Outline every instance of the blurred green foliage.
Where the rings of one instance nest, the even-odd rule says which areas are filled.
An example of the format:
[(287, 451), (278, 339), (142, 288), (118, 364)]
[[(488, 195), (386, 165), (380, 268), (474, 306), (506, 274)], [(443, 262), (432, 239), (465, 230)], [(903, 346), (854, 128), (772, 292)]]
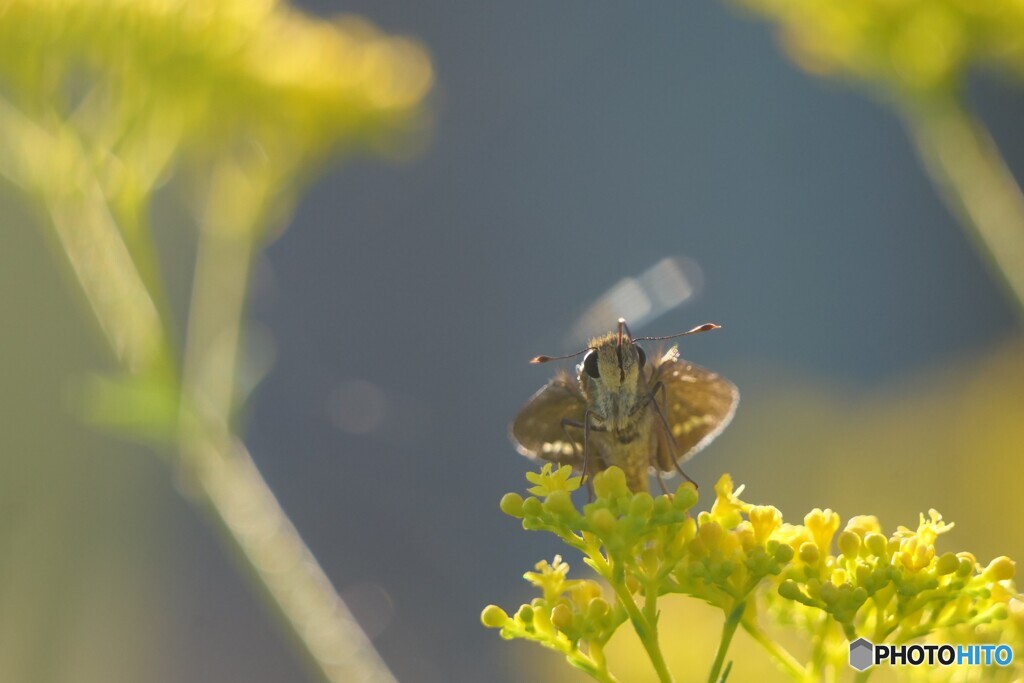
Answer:
[(370, 140), (374, 135), (410, 123), (432, 81), (432, 68), (423, 50), (412, 41), (385, 36), (362, 20), (351, 16), (330, 22), (314, 19), (276, 2), (236, 0), (212, 3), (159, 0), (7, 0), (0, 9), (0, 73), (6, 97), (25, 115), (45, 126), (62, 123), (70, 126), (89, 147), (114, 154), (109, 181), (111, 189), (135, 182), (146, 188), (165, 171), (172, 157), (188, 153), (205, 162), (249, 139), (259, 143), (281, 173), (336, 152), (335, 146)]
[(0, 680), (46, 683), (71, 680), (86, 683), (138, 681), (166, 661), (161, 643), (166, 637), (168, 592), (154, 587), (168, 584), (169, 552), (154, 532), (161, 531), (172, 495), (156, 460), (142, 459), (129, 447), (98, 435), (70, 414), (63, 399), (68, 377), (109, 361), (104, 348), (82, 330), (93, 325), (78, 296), (65, 285), (44, 241), (32, 229), (27, 207), (5, 185), (0, 187), (0, 212), (4, 217), (4, 247), (0, 252), (0, 318), (8, 327), (0, 339), (0, 541)]
[(1024, 195), (983, 123), (971, 113), (965, 101), (966, 80), (973, 69), (984, 68), (998, 71), (1019, 82), (1024, 73), (1024, 6), (1014, 0), (973, 1), (967, 0), (733, 0), (777, 24), (785, 50), (803, 68), (814, 74), (839, 77), (865, 86), (893, 105), (905, 122), (925, 166), (950, 208), (956, 214), (1024, 320)]
[[(146, 438), (173, 462), (188, 491), (200, 501), (306, 654), (313, 671), (327, 680), (392, 679), (269, 490), (235, 432), (236, 418), (261, 366), (245, 357), (245, 307), (252, 261), (286, 219), (300, 188), (323, 163), (357, 147), (390, 154), (414, 146), (425, 119), (423, 104), (434, 78), (426, 52), (412, 40), (385, 35), (357, 17), (318, 20), (270, 0), (216, 2), (157, 0), (1, 0), (0, 17), (0, 173), (32, 206), (46, 237), (70, 271), (99, 324), (114, 359), (114, 371), (75, 382), (68, 394), (83, 417), (120, 435)], [(189, 234), (196, 258), (168, 258), (157, 233), (170, 229)], [(43, 674), (31, 659), (14, 665), (19, 680), (61, 679), (53, 670)], [(174, 307), (167, 292), (191, 274), (187, 305)], [(60, 600), (42, 602), (36, 616), (18, 610), (18, 619), (43, 618), (65, 606)], [(172, 196), (186, 211), (153, 211), (157, 192)], [(37, 650), (51, 646), (44, 631), (24, 629)], [(62, 474), (59, 468), (45, 486), (53, 487)], [(76, 445), (65, 444), (64, 457), (71, 457)], [(47, 545), (50, 536), (40, 533), (35, 541)]]
[(1016, 78), (1024, 77), (1024, 7), (1012, 0), (977, 2), (970, 0), (737, 0), (741, 5), (763, 15), (778, 24), (784, 46), (795, 61), (811, 72), (845, 77), (884, 87), (890, 94), (900, 98), (930, 98), (947, 94), (962, 87), (965, 75), (972, 66), (987, 66), (997, 68)]

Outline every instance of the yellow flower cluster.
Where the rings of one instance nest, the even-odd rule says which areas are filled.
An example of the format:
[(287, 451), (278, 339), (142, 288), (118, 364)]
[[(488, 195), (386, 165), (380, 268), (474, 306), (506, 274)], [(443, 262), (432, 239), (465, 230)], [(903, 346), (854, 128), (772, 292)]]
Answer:
[(1019, 75), (1024, 71), (1024, 4), (1010, 0), (994, 0), (983, 2), (972, 0), (739, 0), (742, 5), (769, 18), (779, 25), (784, 45), (796, 61), (809, 71), (841, 75), (882, 84), (894, 89), (919, 95), (928, 95), (954, 87), (970, 65), (977, 63), (993, 64)]
[(90, 145), (130, 158), (122, 148), (131, 143), (135, 154), (158, 154), (148, 150), (183, 149), (205, 158), (247, 137), (275, 162), (297, 167), (310, 158), (323, 158), (340, 145), (360, 141), (385, 143), (388, 133), (415, 121), (420, 104), (433, 83), (433, 70), (424, 50), (412, 40), (384, 35), (365, 21), (353, 17), (327, 21), (312, 18), (272, 0), (228, 0), (222, 3), (194, 0), (6, 0), (0, 3), (0, 85), (24, 115), (40, 121), (56, 113), (73, 122), (77, 133)]
[(832, 541), (840, 526), (839, 516), (829, 510), (813, 510), (805, 519), (805, 525), (788, 529), (788, 543), (796, 550), (794, 560), (779, 577), (778, 596), (769, 596), (770, 611), (783, 621), (821, 632), (823, 638), (832, 640), (834, 647), (823, 649), (841, 662), (845, 659), (842, 644), (861, 636), (875, 643), (891, 642), (902, 643), (928, 637), (945, 642), (971, 642), (981, 627), (1001, 623), (995, 632), (1003, 631), (1012, 639), (1011, 624), (1004, 623), (1020, 597), (1013, 582), (1015, 567), (1011, 559), (1001, 556), (982, 567), (971, 553), (939, 553), (935, 546), (938, 537), (952, 528), (935, 509), (921, 516), (916, 530), (901, 526), (887, 538), (874, 516), (852, 517), (835, 540), (839, 553), (832, 554)]
[[(553, 562), (541, 561), (536, 566), (536, 572), (527, 572), (523, 577), (539, 589), (543, 595), (518, 609), (513, 617), (509, 617), (501, 608), (493, 605), (487, 607), (481, 617), (485, 626), (502, 629), (502, 636), (508, 639), (520, 638), (534, 641), (563, 654), (577, 667), (598, 676), (603, 664), (602, 647), (626, 617), (624, 610), (612, 606), (604, 598), (601, 586), (593, 580), (571, 580), (566, 578), (569, 567), (556, 555)], [(580, 651), (579, 643), (587, 643), (587, 652)]]
[[(505, 638), (528, 638), (564, 653), (570, 662), (601, 680), (614, 680), (603, 659), (603, 648), (617, 627), (628, 620), (633, 625), (660, 675), (664, 666), (657, 643), (657, 598), (670, 592), (693, 596), (722, 609), (727, 622), (716, 666), (720, 668), (733, 631), (741, 626), (763, 645), (776, 663), (796, 679), (817, 678), (846, 666), (847, 642), (862, 636), (878, 644), (941, 636), (948, 642), (970, 642), (972, 638), (1019, 637), (1022, 607), (1014, 581), (1014, 562), (1002, 556), (982, 567), (970, 553), (938, 553), (934, 544), (954, 526), (933, 510), (912, 529), (903, 526), (887, 537), (874, 516), (856, 516), (843, 525), (833, 510), (813, 509), (799, 525), (784, 523), (778, 508), (745, 503), (727, 474), (717, 482), (711, 511), (689, 514), (698, 497), (694, 487), (684, 483), (673, 496), (630, 492), (621, 471), (613, 467), (594, 477), (595, 499), (578, 511), (569, 494), (580, 484), (567, 466), (556, 470), (549, 464), (529, 475), (532, 497), (507, 494), (500, 505), (504, 512), (522, 520), (524, 528), (550, 531), (584, 554), (584, 561), (611, 586), (615, 601), (607, 600), (596, 582), (566, 579), (568, 568), (557, 556), (553, 564), (543, 563), (525, 577), (543, 593), (511, 617), (493, 604), (482, 613), (484, 625), (501, 629)], [(804, 666), (767, 636), (757, 621), (762, 614), (799, 630), (813, 643), (812, 659)]]

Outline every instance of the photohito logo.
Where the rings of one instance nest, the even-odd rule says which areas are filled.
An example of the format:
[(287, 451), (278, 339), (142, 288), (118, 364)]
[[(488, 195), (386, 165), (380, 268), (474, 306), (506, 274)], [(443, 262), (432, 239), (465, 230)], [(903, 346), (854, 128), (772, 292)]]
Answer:
[(849, 665), (858, 671), (863, 671), (871, 666), (886, 663), (890, 665), (929, 666), (971, 665), (982, 666), (989, 665), (1008, 666), (1013, 660), (1013, 650), (1007, 645), (978, 645), (922, 644), (896, 645), (875, 645), (862, 637), (850, 642)]
[(850, 643), (850, 651), (849, 660), (850, 666), (858, 671), (863, 671), (873, 665), (873, 651), (874, 647), (872, 643), (863, 638), (860, 638)]

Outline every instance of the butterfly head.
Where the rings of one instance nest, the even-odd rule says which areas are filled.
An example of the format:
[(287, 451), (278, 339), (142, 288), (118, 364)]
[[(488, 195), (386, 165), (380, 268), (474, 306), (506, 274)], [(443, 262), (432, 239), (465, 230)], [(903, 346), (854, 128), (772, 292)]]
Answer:
[(643, 349), (634, 342), (624, 321), (620, 319), (617, 331), (591, 340), (589, 347), (577, 369), (581, 389), (599, 414), (614, 421), (619, 415), (624, 417), (632, 412), (636, 401), (644, 386), (643, 371), (646, 364), (646, 355)]
[(532, 359), (531, 363), (543, 363), (582, 355), (584, 359), (576, 366), (579, 384), (588, 406), (601, 419), (609, 421), (618, 427), (625, 423), (633, 415), (647, 388), (644, 370), (647, 361), (645, 351), (636, 343), (640, 341), (669, 339), (695, 333), (718, 329), (718, 325), (708, 323), (685, 332), (663, 337), (649, 337), (633, 338), (624, 319), (619, 318), (617, 330), (592, 340), (587, 348), (572, 354), (557, 357), (539, 356)]
[(585, 378), (589, 379), (596, 386), (609, 388), (629, 384), (635, 384), (646, 362), (646, 355), (641, 347), (634, 343), (624, 321), (620, 318), (618, 332), (613, 332), (592, 340), (578, 368), (581, 382), (586, 382)]

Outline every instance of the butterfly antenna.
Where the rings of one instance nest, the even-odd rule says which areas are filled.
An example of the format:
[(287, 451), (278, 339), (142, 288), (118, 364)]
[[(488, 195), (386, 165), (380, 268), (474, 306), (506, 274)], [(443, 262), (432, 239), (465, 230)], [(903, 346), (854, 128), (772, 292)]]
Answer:
[(691, 334), (710, 331), (720, 329), (720, 325), (712, 323), (706, 323), (685, 332), (664, 336), (656, 336), (642, 337), (634, 339), (633, 342), (644, 341), (654, 341), (671, 339)]
[(542, 355), (535, 357), (530, 360), (530, 364), (535, 364), (546, 363), (552, 361), (561, 360), (575, 357), (593, 349), (588, 347), (577, 352), (566, 355), (553, 357)]

